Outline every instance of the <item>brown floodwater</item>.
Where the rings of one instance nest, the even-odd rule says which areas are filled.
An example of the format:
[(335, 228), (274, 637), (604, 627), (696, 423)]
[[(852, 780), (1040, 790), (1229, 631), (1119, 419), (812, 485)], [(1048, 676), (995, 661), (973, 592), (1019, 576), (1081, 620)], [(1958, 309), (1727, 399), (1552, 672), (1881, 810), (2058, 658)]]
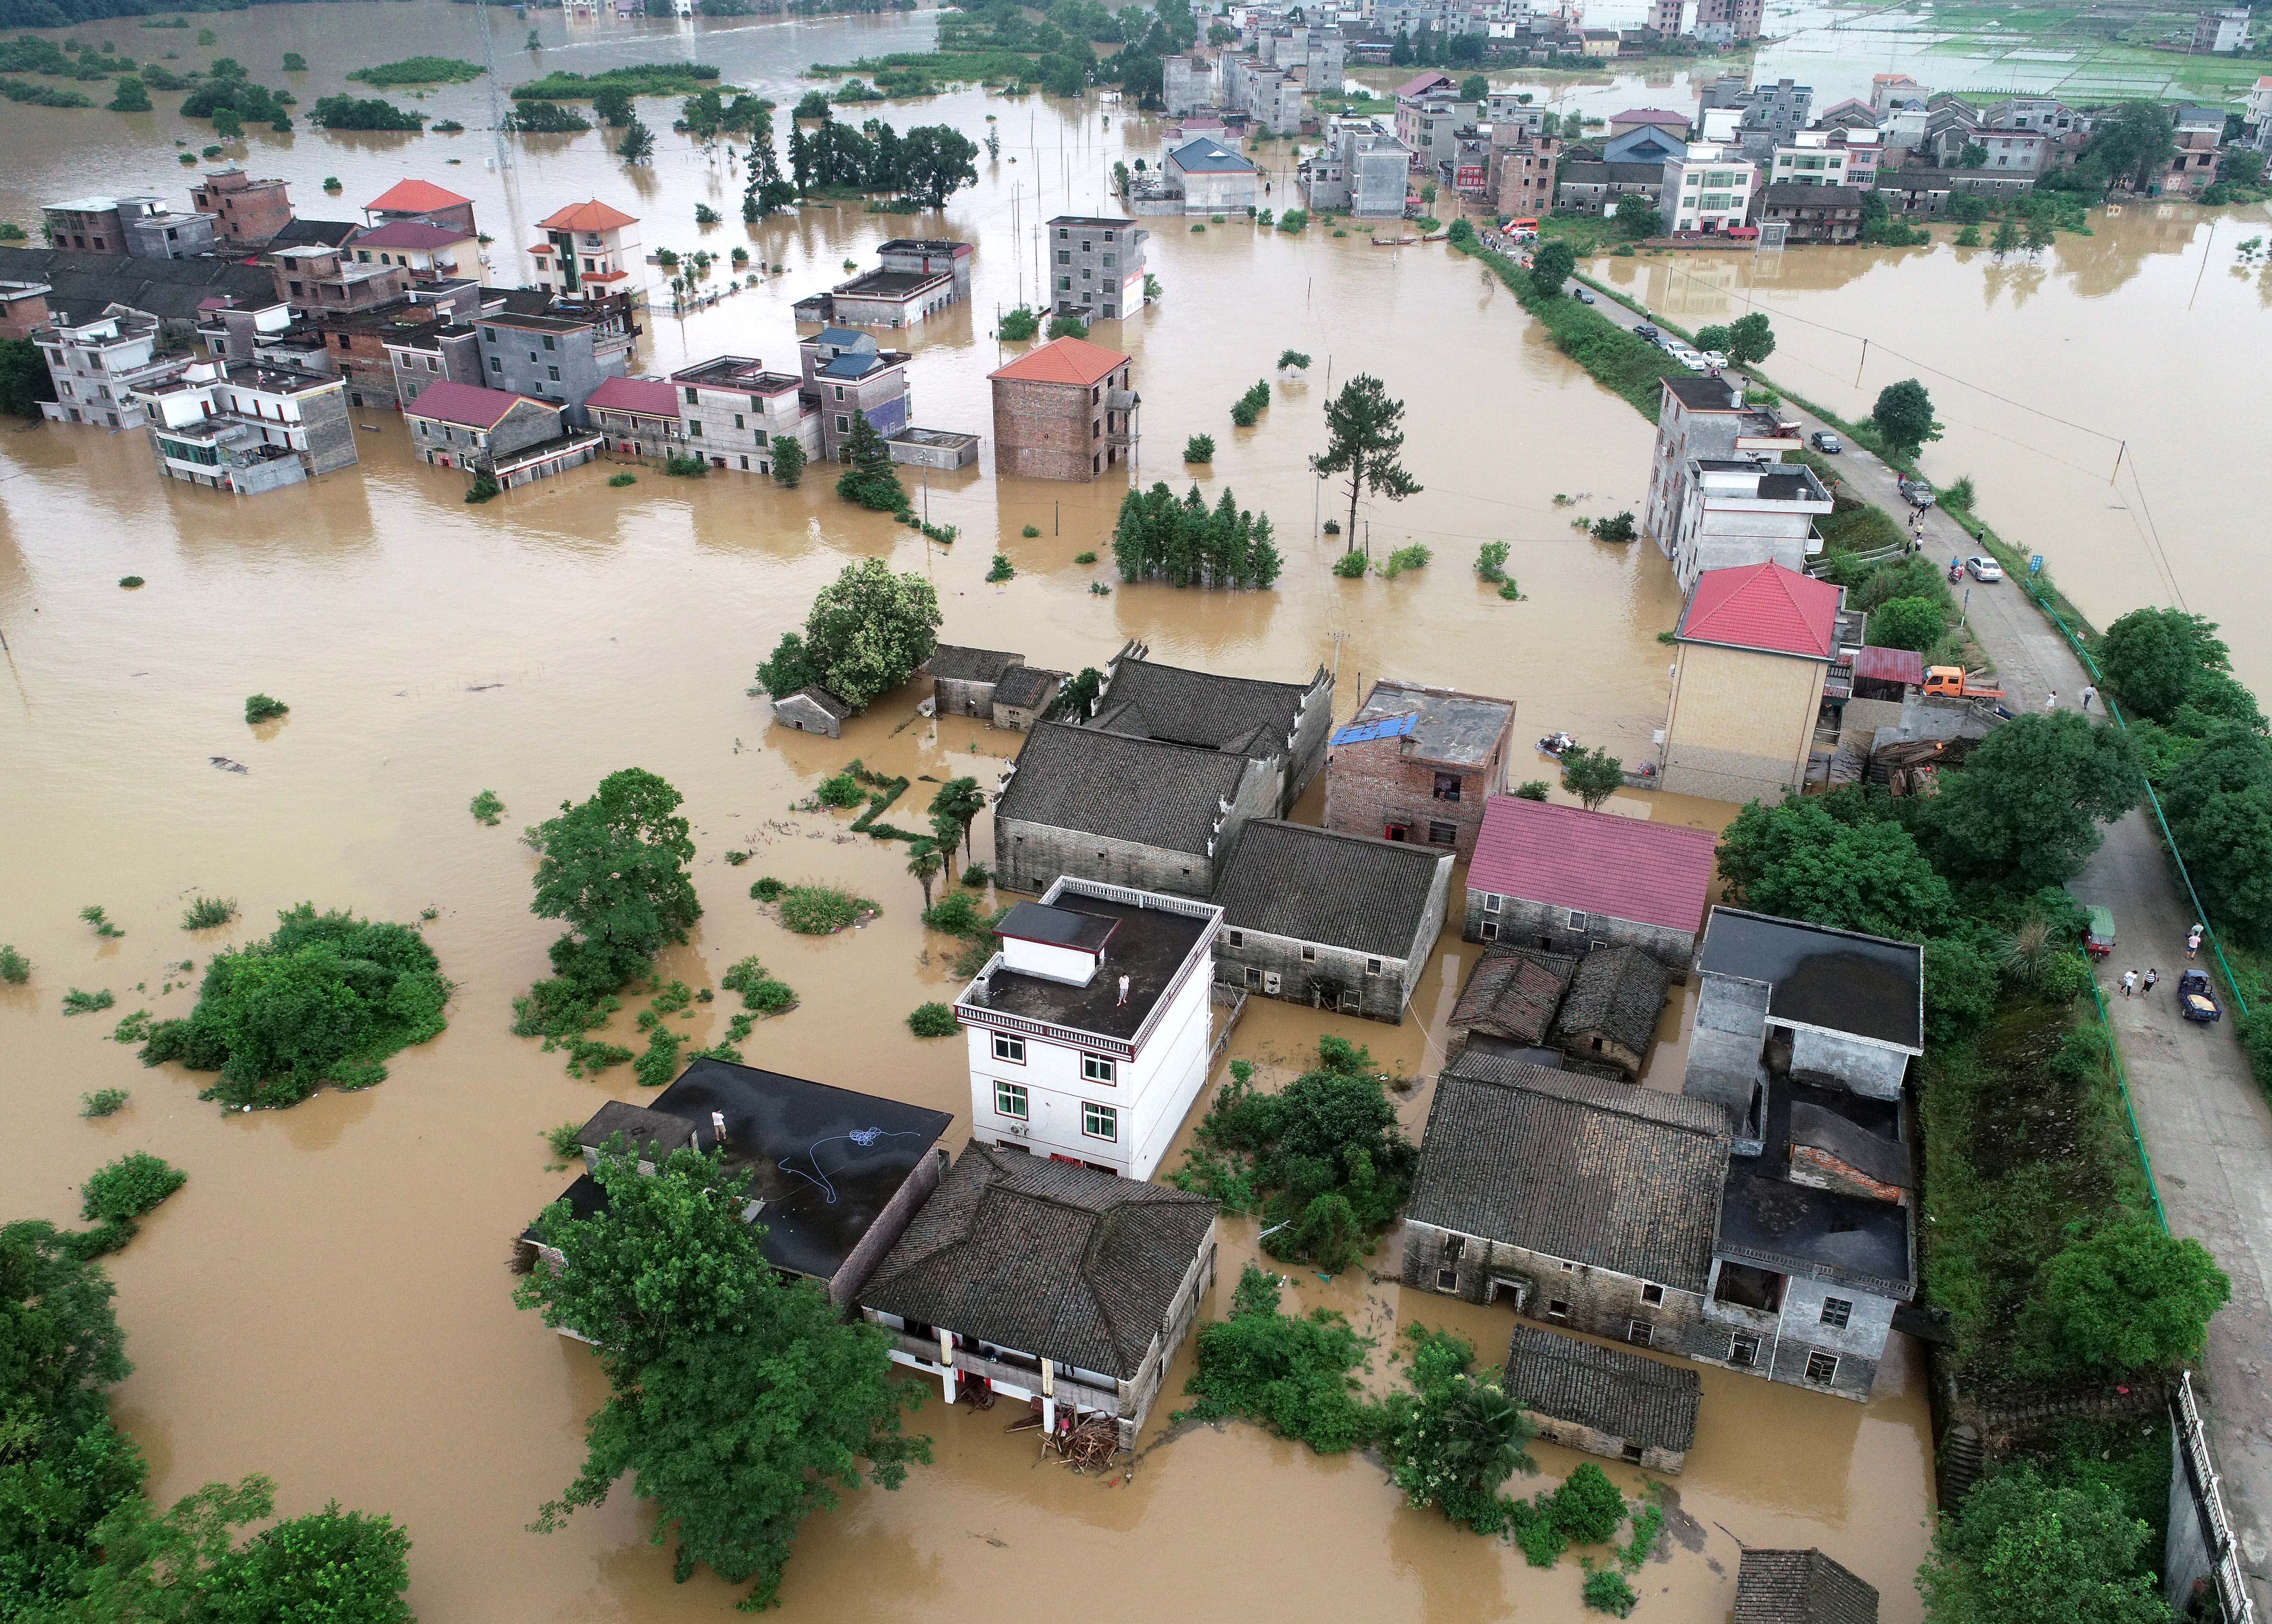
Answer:
[[(714, 1619), (736, 1594), (707, 1576), (677, 1587), (628, 1493), (546, 1538), (523, 1526), (573, 1472), (601, 1384), (588, 1355), (511, 1307), (507, 1243), (562, 1183), (537, 1134), (635, 1089), (625, 1069), (579, 1081), (506, 1026), (556, 928), (526, 911), (532, 858), (515, 832), (626, 764), (661, 772), (686, 795), (706, 917), (659, 968), (700, 987), (755, 953), (803, 999), (744, 1044), (752, 1061), (951, 1111), (968, 1126), (962, 1050), (910, 1037), (901, 1017), (951, 985), (898, 849), (790, 806), (851, 756), (910, 777), (997, 774), (1018, 737), (917, 718), (911, 692), (883, 700), (838, 743), (777, 732), (748, 688), (752, 665), (844, 563), (874, 555), (937, 581), (950, 640), (1007, 647), (1060, 668), (1099, 662), (1132, 637), (1162, 659), (1278, 678), (1335, 666), (1344, 715), (1379, 674), (1513, 696), (1523, 738), (1558, 726), (1639, 756), (1662, 712), (1676, 594), (1659, 556), (1583, 539), (1571, 519), (1640, 505), (1650, 430), (1540, 341), (1501, 288), (1440, 253), (1168, 221), (1152, 245), (1165, 302), (1114, 333), (1137, 357), (1147, 475), (1169, 474), (1187, 433), (1218, 440), (1206, 482), (1273, 514), (1288, 564), (1274, 593), (1205, 595), (1147, 586), (1095, 594), (1117, 490), (961, 474), (931, 483), (930, 512), (963, 533), (950, 550), (841, 505), (818, 476), (794, 494), (731, 476), (606, 487), (601, 466), (468, 508), (460, 475), (414, 464), (394, 419), (368, 413), (358, 468), (249, 503), (161, 481), (140, 437), (36, 426), (0, 433), (0, 935), (35, 962), (29, 986), (0, 990), (0, 1074), (15, 1127), (0, 1149), (0, 1216), (75, 1220), (78, 1181), (129, 1148), (161, 1153), (191, 1178), (112, 1265), (136, 1371), (116, 1396), (163, 1497), (257, 1469), (276, 1477), (287, 1511), (340, 1500), (395, 1513), (413, 1531), (413, 1603), (429, 1620)], [(1133, 1478), (1117, 1485), (1042, 1464), (994, 1412), (924, 1410), (938, 1460), (897, 1494), (863, 1493), (806, 1525), (783, 1595), (789, 1617), (1051, 1613), (1069, 1581), (1100, 1615), (1576, 1620), (1579, 1580), (1405, 1508), (1371, 1462), (1320, 1459), (1244, 1426), (1170, 1437), (1163, 1404)], [(1903, 1345), (1865, 1407), (1704, 1370), (1705, 1409), (1666, 1559), (1643, 1570), (1647, 1617), (1706, 1624), (1727, 1616), (1738, 1542), (1820, 1545), (1885, 1590), (1888, 1620), (1915, 1620), (1931, 1462), (1922, 1371)], [(220, 1114), (178, 1070), (145, 1071), (106, 1035), (127, 1011), (183, 1014), (193, 996), (177, 966), (255, 936), (303, 899), (425, 926), (456, 989), (445, 1036), (397, 1059), (384, 1086), (273, 1113)], [(999, 114), (1005, 153), (939, 221), (817, 209), (750, 234), (786, 275), (685, 319), (654, 317), (642, 357), (656, 371), (723, 351), (789, 360), (789, 302), (910, 226), (978, 240), (977, 297), (912, 344), (917, 422), (987, 432), (990, 312), (1032, 286), (1010, 221), (1102, 203), (1104, 170), (1152, 131), (971, 92), (921, 109), (976, 132)], [(587, 136), (491, 174), (483, 138), (333, 138), (257, 137), (253, 168), (290, 175), (313, 208), (335, 173), (343, 212), (407, 172), (458, 183), (491, 221), (598, 192), (644, 214), (648, 243), (694, 243), (693, 204), (738, 186), (667, 132), (654, 171), (630, 177)], [(1408, 459), (1425, 493), (1369, 510), (1375, 551), (1420, 542), (1434, 560), (1394, 581), (1336, 580), (1311, 521), (1327, 370), (1373, 370), (1408, 404)], [(478, 52), (472, 8), (421, 4), (213, 15), (225, 49), (254, 64), (302, 49), (322, 94), (347, 65), (417, 50)], [(44, 196), (173, 183), (168, 115), (62, 120), (8, 107), (0, 214)], [(1401, 1027), (1254, 1003), (1230, 1048), (1282, 1078), (1326, 1030), (1362, 1041), (1395, 1074), (1429, 1077), (1469, 948), (1446, 939)], [(689, 35), (741, 81), (773, 85), (815, 55), (843, 59), (929, 19), (710, 27)], [(1504, 1316), (1359, 1277), (1295, 1276), (1294, 1300), (1342, 1307), (1384, 1343), (1407, 1317), (1456, 1326), (1497, 1358)], [(785, 934), (745, 894), (758, 873), (848, 884), (885, 904), (870, 928), (818, 941)], [(1251, 431), (1229, 427), (1228, 406), (1289, 346), (1315, 359)], [(600, 26), (573, 66), (654, 55), (671, 28)], [(1503, 602), (1470, 569), (1484, 541), (1507, 540), (1525, 601)], [(1730, 807), (1630, 794), (1616, 810), (1716, 827)], [(236, 898), (237, 923), (192, 935), (176, 924), (193, 892)], [(1668, 1011), (1650, 1082), (1678, 1086), (1679, 1012)], [(118, 1116), (81, 1120), (78, 1096), (103, 1085), (133, 1091)], [(286, 719), (248, 730), (241, 701), (259, 690), (291, 704)], [(116, 993), (111, 1014), (64, 1018), (71, 986)], [(1253, 1248), (1250, 1224), (1226, 1224), (1226, 1277)], [(100, 940), (76, 917), (99, 902), (128, 933)], [(509, 806), (493, 830), (465, 811), (482, 788)], [(430, 101), (476, 123), (479, 86)], [(709, 1042), (725, 1018), (714, 1004), (681, 1026)], [(1401, 1104), (1416, 1134), (1429, 1095), (1424, 1081)], [(1543, 1447), (1543, 1484), (1577, 1458)], [(1018, 575), (983, 582), (997, 550)]]

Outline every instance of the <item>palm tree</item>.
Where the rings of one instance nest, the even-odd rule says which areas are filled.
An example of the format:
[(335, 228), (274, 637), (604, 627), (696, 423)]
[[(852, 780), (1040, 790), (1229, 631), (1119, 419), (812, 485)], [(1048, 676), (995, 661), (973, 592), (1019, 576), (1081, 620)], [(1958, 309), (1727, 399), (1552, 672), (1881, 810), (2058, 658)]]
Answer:
[(1446, 1437), (1443, 1463), (1462, 1486), (1482, 1495), (1491, 1495), (1515, 1471), (1536, 1471), (1537, 1466), (1524, 1447), (1536, 1433), (1536, 1427), (1523, 1418), (1519, 1404), (1496, 1384), (1464, 1378), (1451, 1399), (1445, 1416)]
[(945, 866), (946, 859), (934, 842), (921, 840), (914, 843), (906, 871), (917, 879), (923, 889), (924, 909), (928, 910), (931, 904), (931, 888), (933, 880)]
[(948, 781), (940, 786), (930, 806), (935, 819), (941, 812), (950, 812), (960, 826), (960, 838), (967, 857), (969, 854), (970, 831), (977, 816), (985, 809), (988, 798), (974, 777), (963, 776)]

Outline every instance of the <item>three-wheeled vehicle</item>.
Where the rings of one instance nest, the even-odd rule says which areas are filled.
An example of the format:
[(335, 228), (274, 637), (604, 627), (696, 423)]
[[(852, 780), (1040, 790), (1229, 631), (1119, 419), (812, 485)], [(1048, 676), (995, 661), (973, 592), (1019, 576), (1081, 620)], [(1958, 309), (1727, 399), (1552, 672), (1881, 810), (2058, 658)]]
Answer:
[(2221, 1020), (2221, 1007), (2215, 996), (2206, 971), (2196, 969), (2185, 971), (2179, 978), (2177, 997), (2181, 1014), (2186, 1020), (2201, 1023), (2211, 1023)]
[(2103, 906), (2092, 906), (2087, 909), (2088, 923), (2084, 944), (2086, 953), (2094, 959), (2104, 960), (2111, 954), (2116, 943), (2115, 923), (2110, 909)]

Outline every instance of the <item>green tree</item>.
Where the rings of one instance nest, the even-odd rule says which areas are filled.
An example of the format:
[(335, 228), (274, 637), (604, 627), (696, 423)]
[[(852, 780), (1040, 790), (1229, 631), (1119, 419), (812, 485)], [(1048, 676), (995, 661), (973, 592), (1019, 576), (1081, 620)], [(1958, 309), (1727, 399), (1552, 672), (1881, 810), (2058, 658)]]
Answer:
[(745, 222), (755, 223), (795, 203), (796, 188), (782, 176), (774, 146), (771, 103), (759, 103), (764, 112), (752, 116), (743, 211)]
[(1525, 1448), (1537, 1429), (1523, 1417), (1517, 1397), (1504, 1391), (1497, 1372), (1476, 1375), (1472, 1346), (1453, 1332), (1428, 1330), (1416, 1324), (1406, 1327), (1409, 1393), (1392, 1396), (1386, 1406), (1385, 1448), (1392, 1478), (1414, 1507), (1437, 1506), (1447, 1518), (1483, 1533), (1496, 1533), (1506, 1519), (1498, 1497), (1501, 1486), (1514, 1471), (1536, 1472), (1536, 1464)]
[(56, 399), (52, 378), (40, 349), (28, 340), (0, 339), (0, 412), (34, 420), (41, 416), (40, 403)]
[(944, 123), (910, 129), (901, 143), (900, 183), (907, 195), (933, 210), (943, 208), (950, 196), (961, 186), (976, 184), (976, 145), (952, 126)]
[(1968, 140), (1961, 146), (1955, 167), (1961, 170), (1980, 169), (1985, 166), (1988, 155), (1987, 149), (1981, 143)]
[(2173, 120), (2159, 103), (2139, 101), (2125, 102), (2112, 116), (2096, 120), (2085, 158), (2096, 160), (2112, 182), (2141, 193), (2149, 192), (2168, 173), (2170, 160), (2176, 151)]
[(564, 921), (627, 974), (665, 946), (682, 941), (702, 910), (687, 872), (694, 853), (688, 820), (677, 812), (683, 798), (666, 781), (643, 769), (625, 767), (603, 778), (593, 797), (579, 804), (563, 803), (560, 814), (537, 827), (540, 856), (534, 878), (533, 914)]
[(774, 477), (784, 489), (796, 489), (808, 460), (801, 442), (794, 435), (777, 435), (773, 438), (772, 444)]
[(800, 632), (784, 632), (771, 657), (757, 665), (756, 678), (764, 691), (778, 698), (785, 697), (821, 681), (821, 665)]
[(1924, 1033), (1929, 1047), (1953, 1042), (1989, 1018), (1999, 1005), (1999, 989), (1997, 963), (1970, 941), (1956, 936), (1932, 937), (1922, 943)]
[(1773, 354), (1777, 345), (1768, 315), (1763, 312), (1754, 311), (1730, 323), (1729, 330), (1729, 341), (1725, 351), (1735, 364), (1745, 366), (1755, 365)]
[(2000, 259), (2017, 251), (2022, 241), (2020, 228), (2009, 214), (1999, 220), (1989, 244), (1991, 251)]
[(1933, 419), (1930, 396), (1919, 381), (1910, 379), (1893, 384), (1881, 390), (1872, 412), (1872, 420), (1890, 446), (1902, 457), (1913, 458), (1923, 445), (1941, 438), (1941, 425)]
[(894, 574), (882, 560), (871, 558), (849, 565), (818, 595), (806, 621), (805, 636), (822, 686), (856, 708), (905, 682), (933, 652), (941, 619), (935, 587), (918, 573)]
[(1955, 910), (1952, 894), (1906, 828), (1892, 819), (1852, 815), (1861, 803), (1854, 797), (1792, 798), (1773, 807), (1756, 800), (1745, 805), (1723, 833), (1719, 852), (1721, 872), (1730, 889), (1753, 910), (1835, 928), (1913, 941), (1947, 930)]
[(1365, 373), (1351, 379), (1326, 410), (1329, 447), (1312, 461), (1314, 471), (1324, 475), (1347, 475), (1349, 495), (1349, 543), (1354, 547), (1357, 503), (1364, 490), (1398, 502), (1423, 489), (1397, 460), (1406, 438), (1400, 426), (1404, 403), (1387, 397), (1381, 381)]
[(1486, 100), (1489, 94), (1489, 85), (1487, 78), (1480, 73), (1469, 75), (1461, 81), (1460, 96), (1461, 101), (1470, 102), (1481, 102)]
[(1708, 353), (1726, 353), (1730, 340), (1730, 329), (1724, 325), (1708, 325), (1696, 329), (1693, 337), (1694, 345), (1700, 351)]
[(2182, 819), (2171, 813), (2172, 828), (2185, 853), (2189, 872), (2213, 914), (2236, 936), (2253, 945), (2262, 945), (2272, 933), (2272, 783), (2257, 782), (2238, 790), (2212, 792)]
[(627, 163), (637, 165), (650, 162), (654, 150), (654, 138), (651, 130), (634, 114), (629, 117), (621, 139), (616, 148), (617, 155)]
[(2133, 711), (2167, 724), (2206, 672), (2229, 672), (2231, 653), (2216, 633), (2218, 626), (2205, 617), (2172, 608), (2143, 608), (2126, 613), (2107, 627), (2095, 648), (2104, 681)]
[(1568, 243), (1559, 239), (1552, 239), (1541, 243), (1534, 254), (1529, 274), (1533, 289), (1542, 297), (1559, 297), (1575, 266), (1575, 254)]
[(891, 1380), (886, 1336), (870, 1324), (844, 1322), (818, 1285), (775, 1274), (759, 1252), (763, 1226), (743, 1222), (749, 1178), (713, 1155), (677, 1150), (650, 1177), (639, 1174), (633, 1154), (619, 1141), (602, 1152), (594, 1173), (609, 1201), (586, 1219), (557, 1201), (537, 1218), (536, 1237), (564, 1260), (557, 1269), (541, 1261), (516, 1290), (515, 1303), (595, 1343), (610, 1395), (587, 1425), (587, 1458), (573, 1484), (538, 1514), (537, 1530), (556, 1530), (576, 1508), (599, 1505), (627, 1471), (635, 1494), (652, 1505), (654, 1539), (676, 1536), (676, 1577), (706, 1564), (732, 1583), (754, 1582), (745, 1608), (773, 1605), (801, 1522), (863, 1480), (896, 1489), (909, 1463), (930, 1460), (928, 1440), (901, 1435), (901, 1403), (919, 1402), (920, 1388)]
[[(960, 842), (968, 856), (971, 827), (988, 805), (988, 797), (973, 776), (960, 776), (941, 784), (932, 799), (930, 809), (934, 819), (943, 814), (952, 817), (959, 827)], [(950, 850), (954, 842), (948, 842)]]
[(2038, 1297), (2029, 1311), (2037, 1322), (2037, 1346), (2056, 1351), (2057, 1364), (2113, 1373), (2169, 1367), (2200, 1355), (2208, 1320), (2231, 1297), (2230, 1279), (2197, 1240), (2172, 1236), (2151, 1222), (2135, 1220), (2106, 1224), (2087, 1238), (2074, 1239), (2044, 1267)]
[(1940, 872), (2029, 892), (2064, 882), (2079, 870), (2103, 839), (2097, 826), (2128, 812), (2140, 797), (2138, 763), (2126, 737), (2114, 726), (2096, 727), (2077, 713), (2062, 712), (2017, 718), (1993, 730), (1960, 771), (1945, 775), (1941, 791), (1928, 803), (1932, 842)]
[[(108, 110), (122, 112), (146, 112), (153, 109), (143, 79), (131, 75), (122, 76), (116, 83), (114, 98), (108, 105)], [(220, 128), (216, 120), (216, 131)]]
[(1413, 65), (1415, 58), (1412, 42), (1406, 28), (1400, 24), (1393, 38), (1389, 59), (1391, 65), (1401, 67)]
[(632, 122), (634, 116), (632, 101), (628, 90), (616, 86), (603, 86), (594, 90), (592, 99), (593, 112), (609, 128), (625, 128)]
[(1625, 784), (1621, 760), (1610, 755), (1605, 748), (1572, 746), (1561, 756), (1561, 784), (1566, 791), (1578, 796), (1588, 810), (1596, 810)]
[(907, 497), (892, 463), (888, 445), (863, 411), (851, 412), (848, 429), (840, 446), (840, 457), (847, 466), (835, 488), (842, 498), (874, 511), (899, 513), (907, 509)]
[(1626, 1514), (1625, 1501), (1619, 1491), (1599, 1467), (1589, 1462), (1580, 1463), (1548, 1501), (1545, 1509), (1554, 1526), (1573, 1544), (1604, 1544), (1613, 1538)]
[[(1661, 235), (1664, 228), (1663, 215), (1648, 197), (1636, 193), (1627, 193), (1618, 198), (1613, 219), (1620, 230), (1629, 236), (1639, 238)], [(1538, 258), (1534, 255), (1534, 269)]]
[(213, 109), (212, 116), (213, 126), (215, 136), (223, 139), (233, 139), (241, 138), (243, 132), (243, 120), (235, 109), (228, 107), (218, 107)]
[(1940, 602), (1931, 597), (1915, 596), (1893, 599), (1878, 608), (1869, 617), (1867, 627), (1870, 641), (1876, 646), (1921, 652), (1931, 651), (1941, 640), (1947, 629), (1947, 617)]
[(947, 859), (935, 842), (929, 841), (917, 841), (912, 843), (906, 867), (908, 873), (917, 879), (922, 888), (925, 910), (930, 907), (932, 884), (945, 865)]
[(2170, 1614), (2156, 1592), (2148, 1524), (2125, 1515), (2114, 1489), (2102, 1483), (2055, 1486), (2027, 1466), (1992, 1476), (1972, 1489), (1958, 1515), (1943, 1515), (1917, 1580), (1928, 1624), (2165, 1624)]

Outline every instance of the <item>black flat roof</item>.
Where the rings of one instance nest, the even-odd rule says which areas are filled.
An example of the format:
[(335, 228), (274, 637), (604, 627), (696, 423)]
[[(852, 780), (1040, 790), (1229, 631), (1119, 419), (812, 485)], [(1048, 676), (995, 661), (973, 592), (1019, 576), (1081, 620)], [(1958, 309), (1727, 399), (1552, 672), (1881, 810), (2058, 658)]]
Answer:
[(1117, 930), (1117, 921), (1071, 909), (1030, 901), (1021, 901), (1015, 904), (996, 929), (996, 935), (1099, 953)]
[(1921, 1051), (1921, 947), (1716, 906), (1708, 918), (1700, 960), (1701, 970), (1770, 984), (1769, 1017)]
[[(883, 1097), (711, 1059), (699, 1059), (648, 1104), (647, 1110), (691, 1121), (704, 1151), (718, 1147), (711, 1113), (725, 1116), (725, 1159), (751, 1174), (750, 1194), (762, 1203), (756, 1220), (766, 1226), (761, 1253), (776, 1268), (824, 1281), (831, 1279), (953, 1120), (951, 1115)], [(579, 1218), (605, 1205), (606, 1194), (587, 1174), (568, 1187), (562, 1196)]]
[(1730, 1158), (1715, 1246), (1718, 1249), (1764, 1254), (1777, 1260), (1858, 1274), (1899, 1288), (1894, 1294), (1906, 1299), (1912, 1292), (1909, 1208), (1790, 1182), (1788, 1178), (1790, 1112), (1794, 1103), (1812, 1104), (1869, 1132), (1890, 1137), (1895, 1107), (1842, 1091), (1777, 1081), (1772, 1087), (1761, 1152), (1756, 1156)]
[[(998, 968), (995, 970), (981, 1007), (1127, 1041), (1134, 1037), (1203, 934), (1209, 920), (1200, 916), (1147, 908), (1067, 892), (1050, 908), (1116, 923), (1098, 972), (1084, 988)], [(1118, 1004), (1117, 978), (1125, 973), (1132, 982), (1127, 1004)]]

